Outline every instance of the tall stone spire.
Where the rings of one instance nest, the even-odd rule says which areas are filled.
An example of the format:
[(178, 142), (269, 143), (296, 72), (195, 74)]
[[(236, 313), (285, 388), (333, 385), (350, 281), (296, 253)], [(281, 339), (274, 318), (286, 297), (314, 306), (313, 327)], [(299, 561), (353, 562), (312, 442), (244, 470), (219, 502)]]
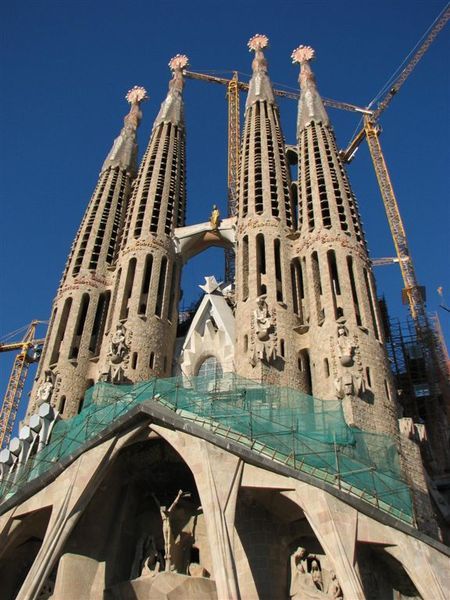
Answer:
[[(99, 368), (105, 378), (115, 381), (142, 381), (155, 375), (164, 377), (171, 374), (173, 353), (177, 323), (177, 311), (181, 265), (175, 251), (173, 239), (174, 228), (184, 225), (185, 205), (185, 135), (182, 92), (183, 88), (183, 70), (189, 61), (185, 55), (177, 55), (169, 63), (172, 74), (168, 92), (154, 123), (149, 143), (138, 171), (128, 209), (116, 270), (113, 295), (115, 299), (110, 318), (109, 345), (103, 349), (99, 364)], [(121, 352), (116, 354), (115, 338), (125, 336)]]
[(267, 62), (263, 53), (263, 49), (268, 47), (268, 39), (265, 35), (257, 34), (248, 41), (249, 51), (255, 53), (252, 65), (252, 69), (253, 73), (250, 82), (248, 95), (246, 103), (246, 109), (257, 101), (263, 100), (275, 105), (275, 102), (271, 82), (268, 75)]
[(301, 64), (301, 69), (299, 77), (299, 82), (301, 90), (301, 94), (299, 102), (297, 126), (297, 136), (310, 122), (321, 123), (328, 126), (329, 122), (328, 116), (317, 88), (315, 76), (311, 68), (310, 63), (315, 57), (315, 52), (311, 47), (302, 45), (293, 51), (292, 56), (292, 62)]
[(342, 398), (346, 418), (349, 424), (378, 432), (397, 433), (396, 397), (384, 341), (383, 325), (377, 300), (376, 289), (356, 201), (351, 189), (348, 177), (338, 152), (333, 131), (319, 95), (310, 65), (315, 52), (309, 47), (301, 46), (292, 53), (293, 61), (301, 64), (300, 84), (301, 88), (297, 129), (299, 181), (298, 210), (299, 236), (293, 247), (293, 281), (302, 333), (298, 337), (299, 366), (305, 374), (305, 391), (323, 399)]
[(104, 163), (95, 189), (73, 244), (53, 307), (52, 315), (35, 385), (32, 391), (29, 409), (29, 415), (42, 399), (43, 383), (51, 384), (51, 391), (48, 399), (65, 418), (78, 413), (86, 390), (97, 377), (97, 361), (101, 350), (110, 300), (110, 287), (113, 265), (116, 259), (119, 239), (123, 227), (124, 217), (131, 190), (132, 179), (136, 170), (136, 131), (141, 119), (140, 103), (147, 98), (146, 89), (136, 86), (125, 96), (131, 107), (124, 121), (124, 125)]
[(145, 88), (135, 86), (126, 94), (126, 99), (131, 105), (129, 113), (124, 117), (124, 126), (119, 135), (115, 140), (111, 150), (106, 159), (102, 168), (102, 172), (111, 167), (118, 167), (135, 175), (137, 168), (137, 154), (136, 131), (142, 118), (142, 114), (140, 110), (140, 103), (148, 98)]
[(243, 376), (285, 385), (294, 384), (296, 375), (292, 373), (291, 365), (295, 359), (286, 341), (296, 324), (296, 318), (292, 310), (292, 291), (289, 264), (286, 257), (294, 223), (291, 185), (278, 109), (275, 102), (263, 50), (268, 44), (267, 37), (259, 34), (250, 39), (248, 46), (255, 54), (252, 66), (253, 70), (246, 106), (243, 143), (241, 156), (237, 237), (236, 321), (241, 324), (237, 332), (237, 370)]

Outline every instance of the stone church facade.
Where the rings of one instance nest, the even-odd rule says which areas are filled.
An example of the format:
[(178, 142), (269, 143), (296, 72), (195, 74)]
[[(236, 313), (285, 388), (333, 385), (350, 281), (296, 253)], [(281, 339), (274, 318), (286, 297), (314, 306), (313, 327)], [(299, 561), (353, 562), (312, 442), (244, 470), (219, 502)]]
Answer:
[[(71, 600), (169, 598), (270, 599), (445, 598), (450, 588), (449, 549), (443, 544), (416, 435), (418, 425), (400, 416), (371, 265), (357, 205), (310, 65), (315, 51), (301, 45), (291, 56), (301, 67), (295, 175), (287, 159), (284, 138), (264, 52), (268, 38), (256, 34), (248, 44), (254, 55), (245, 112), (237, 215), (222, 219), (216, 209), (208, 222), (186, 226), (185, 126), (183, 99), (185, 56), (178, 55), (170, 61), (172, 77), (141, 162), (137, 167), (137, 132), (146, 91), (136, 86), (127, 95), (131, 108), (104, 164), (75, 240), (53, 305), (50, 324), (23, 428), (0, 455), (3, 500), (0, 505), (0, 583), (2, 598)], [(178, 312), (182, 267), (192, 257), (212, 245), (235, 251), (235, 284), (224, 285), (205, 274), (204, 295), (194, 314), (184, 323)]]

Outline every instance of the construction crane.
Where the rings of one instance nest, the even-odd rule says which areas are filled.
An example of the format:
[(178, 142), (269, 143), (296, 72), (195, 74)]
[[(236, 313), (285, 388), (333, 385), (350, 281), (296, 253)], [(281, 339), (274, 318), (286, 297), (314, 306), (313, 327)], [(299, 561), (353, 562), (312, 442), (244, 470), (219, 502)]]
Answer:
[(19, 405), (30, 365), (39, 359), (41, 349), (44, 343), (44, 339), (35, 339), (36, 329), (38, 325), (44, 323), (44, 321), (33, 320), (27, 328), (23, 339), (19, 342), (11, 343), (0, 343), (0, 352), (20, 350), (15, 358), (1, 410), (0, 415), (0, 448), (7, 445), (9, 442), (16, 418)]
[[(239, 80), (239, 73), (234, 71), (231, 79), (221, 77), (213, 75), (189, 71), (184, 71), (184, 76), (191, 79), (227, 86), (228, 112), (228, 167), (227, 180), (228, 216), (234, 216), (237, 210), (240, 149), (240, 104), (239, 91), (248, 91), (249, 84)], [(339, 109), (363, 114), (372, 114), (372, 111), (357, 106), (349, 103), (336, 101), (331, 99), (324, 99), (324, 103), (328, 106)], [(227, 250), (225, 254), (225, 282), (232, 282), (234, 278), (234, 250)], [(301, 95), (297, 92), (273, 89), (276, 96), (298, 100)]]

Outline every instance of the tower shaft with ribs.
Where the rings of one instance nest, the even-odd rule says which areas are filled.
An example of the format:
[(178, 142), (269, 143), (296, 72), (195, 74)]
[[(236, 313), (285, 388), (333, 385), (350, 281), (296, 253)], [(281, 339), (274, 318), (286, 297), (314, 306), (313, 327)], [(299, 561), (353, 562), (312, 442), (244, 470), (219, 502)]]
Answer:
[(28, 414), (32, 414), (43, 400), (50, 401), (66, 418), (75, 415), (81, 408), (85, 391), (97, 378), (97, 362), (101, 351), (110, 299), (110, 285), (113, 265), (117, 256), (119, 239), (133, 179), (136, 173), (136, 162), (137, 154), (136, 133), (141, 117), (140, 102), (146, 98), (145, 89), (135, 87), (126, 96), (132, 107), (124, 121), (124, 125), (104, 163), (95, 189), (73, 244), (54, 303), (48, 332), (35, 384), (32, 391)]
[(300, 84), (301, 90), (297, 127), (298, 159), (298, 237), (294, 245), (291, 266), (294, 283), (295, 309), (301, 323), (297, 337), (298, 365), (305, 377), (306, 391), (320, 398), (342, 398), (348, 422), (362, 428), (378, 432), (395, 433), (397, 429), (396, 396), (384, 341), (384, 335), (374, 281), (356, 201), (337, 150), (334, 134), (317, 88), (310, 64), (313, 54), (312, 48), (300, 47), (293, 54), (294, 61), (301, 64)]
[(236, 277), (236, 320), (240, 325), (236, 339), (237, 368), (240, 375), (282, 385), (296, 386), (298, 382), (297, 371), (294, 367), (295, 360), (288, 342), (297, 321), (292, 309), (292, 291), (288, 257), (289, 247), (289, 236), (293, 231), (294, 210), (291, 192), (291, 185), (279, 115), (267, 69), (267, 64), (262, 50), (267, 44), (267, 37), (258, 35), (250, 40), (249, 47), (256, 53), (252, 65), (253, 72), (246, 104), (244, 132), (241, 158), (237, 230)]
[[(181, 259), (176, 254), (173, 236), (174, 228), (184, 225), (185, 205), (185, 132), (182, 95), (183, 83), (182, 70), (188, 59), (178, 55), (170, 63), (173, 73), (167, 96), (162, 105), (154, 124), (149, 143), (138, 172), (126, 217), (124, 232), (118, 257), (112, 294), (111, 327), (108, 343), (102, 349), (99, 368), (105, 379), (116, 381), (142, 381), (154, 376), (166, 377), (171, 375), (177, 323)], [(119, 352), (117, 343), (121, 344)]]

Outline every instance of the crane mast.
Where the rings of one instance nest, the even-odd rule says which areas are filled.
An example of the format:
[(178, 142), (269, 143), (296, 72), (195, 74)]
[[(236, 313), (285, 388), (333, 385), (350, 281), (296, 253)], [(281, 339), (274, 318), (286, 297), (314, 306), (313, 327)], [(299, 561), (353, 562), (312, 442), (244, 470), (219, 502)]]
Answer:
[(21, 350), (15, 357), (2, 407), (0, 413), (0, 448), (7, 445), (9, 442), (16, 418), (19, 405), (23, 390), (26, 380), (30, 364), (36, 361), (38, 357), (29, 353), (43, 345), (44, 339), (35, 339), (36, 328), (42, 321), (35, 320), (30, 324), (22, 341), (17, 343), (5, 344), (0, 344), (0, 352), (16, 350)]
[[(228, 171), (227, 175), (228, 193), (228, 217), (235, 216), (237, 210), (238, 198), (239, 165), (240, 153), (240, 105), (238, 81), (238, 73), (235, 71), (232, 78), (227, 85), (228, 109)], [(228, 248), (225, 253), (225, 281), (228, 283), (234, 281), (235, 269), (234, 251)]]

